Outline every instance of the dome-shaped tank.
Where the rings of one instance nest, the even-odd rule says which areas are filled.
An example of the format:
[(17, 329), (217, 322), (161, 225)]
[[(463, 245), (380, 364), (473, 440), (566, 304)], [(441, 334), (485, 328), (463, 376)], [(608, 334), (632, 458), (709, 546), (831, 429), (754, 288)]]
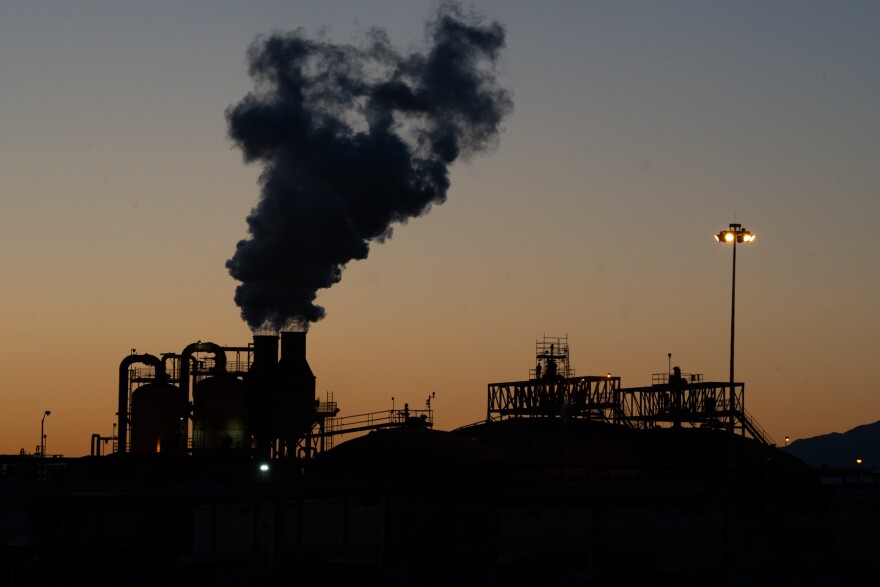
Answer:
[(131, 399), (131, 452), (156, 452), (176, 454), (185, 453), (187, 444), (187, 403), (182, 391), (177, 387), (168, 383), (152, 382), (143, 385), (133, 391)]
[(195, 386), (193, 393), (193, 410), (194, 416), (193, 447), (197, 449), (246, 449), (250, 447), (250, 438), (248, 432), (248, 400), (246, 384), (232, 374), (222, 374), (199, 381)]

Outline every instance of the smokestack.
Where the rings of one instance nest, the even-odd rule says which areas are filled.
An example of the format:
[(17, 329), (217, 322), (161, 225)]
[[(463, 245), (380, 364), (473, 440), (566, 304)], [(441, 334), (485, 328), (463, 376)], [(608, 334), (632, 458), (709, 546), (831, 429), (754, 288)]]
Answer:
[(272, 455), (273, 439), (277, 437), (276, 414), (277, 410), (275, 398), (277, 385), (278, 345), (279, 340), (277, 335), (254, 335), (252, 364), (245, 380), (247, 384), (248, 427), (255, 444), (255, 456), (264, 458)]
[(306, 332), (281, 332), (281, 363), (288, 365), (298, 364), (303, 365), (309, 369), (310, 374), (312, 371), (306, 358)]
[(278, 361), (278, 348), (279, 338), (275, 335), (254, 335), (253, 352), (253, 356), (251, 368), (251, 372), (260, 372), (267, 373), (273, 371), (277, 365)]
[(296, 361), (301, 361), (307, 364), (306, 355), (306, 332), (285, 331), (281, 333), (281, 362), (286, 363), (290, 363)]
[(403, 55), (390, 45), (385, 31), (373, 29), (362, 47), (310, 39), (301, 31), (258, 38), (249, 49), (250, 74), (256, 83), (256, 89), (226, 111), (229, 136), (242, 151), (245, 161), (262, 164), (260, 200), (247, 218), (249, 237), (240, 241), (226, 267), (239, 282), (234, 299), (252, 330), (306, 327), (326, 314), (315, 302), (317, 292), (338, 282), (349, 261), (367, 258), (371, 244), (391, 239), (394, 223), (404, 223), (445, 201), (449, 183), (449, 166), (459, 157), (477, 153), (496, 143), (502, 120), (513, 107), (508, 92), (496, 82), (495, 64), (505, 43), (503, 27), (462, 10), (456, 3), (444, 2), (426, 28), (427, 50)]
[(281, 359), (279, 366), (285, 380), (292, 388), (297, 396), (301, 398), (308, 396), (307, 405), (315, 401), (315, 377), (308, 363), (306, 355), (306, 332), (281, 332)]
[(316, 379), (308, 363), (306, 356), (306, 332), (281, 332), (281, 360), (279, 364), (280, 377), (283, 383), (281, 404), (286, 408), (286, 419), (289, 424), (301, 429), (311, 424), (316, 396)]

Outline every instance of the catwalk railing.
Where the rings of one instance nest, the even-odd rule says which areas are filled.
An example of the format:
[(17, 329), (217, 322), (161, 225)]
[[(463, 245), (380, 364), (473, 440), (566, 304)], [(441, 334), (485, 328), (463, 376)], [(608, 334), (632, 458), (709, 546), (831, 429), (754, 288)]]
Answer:
[(619, 422), (622, 416), (619, 394), (620, 377), (609, 377), (586, 376), (581, 377), (488, 384), (487, 421), (499, 420), (514, 417), (543, 417), (566, 416), (574, 418)]
[(411, 410), (407, 408), (400, 410), (389, 410), (339, 417), (334, 416), (338, 412), (334, 401), (332, 413), (328, 408), (325, 417), (316, 422), (309, 434), (301, 441), (300, 454), (316, 454), (334, 447), (335, 437), (347, 434), (359, 433), (388, 428), (431, 428), (433, 424), (433, 410)]
[(765, 444), (773, 444), (772, 440), (744, 408), (744, 383), (738, 383), (701, 381), (658, 384), (646, 387), (620, 388), (620, 378), (611, 376), (585, 376), (579, 377), (488, 384), (487, 422), (516, 418), (547, 418), (558, 417), (606, 422), (640, 429), (683, 426), (723, 429), (751, 437)]

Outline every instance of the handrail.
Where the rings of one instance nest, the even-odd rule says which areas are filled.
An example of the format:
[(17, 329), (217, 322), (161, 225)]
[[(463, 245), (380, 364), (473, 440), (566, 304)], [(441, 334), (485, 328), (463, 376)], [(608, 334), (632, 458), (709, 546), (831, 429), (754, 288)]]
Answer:
[(756, 437), (756, 439), (770, 445), (775, 446), (776, 444), (772, 438), (745, 407), (743, 407), (743, 420), (753, 429), (749, 431)]
[(332, 418), (332, 424), (322, 433), (318, 433), (317, 436), (331, 436), (383, 428), (402, 427), (412, 420), (423, 420), (428, 427), (433, 425), (433, 410), (385, 410), (384, 411), (372, 412), (341, 417)]

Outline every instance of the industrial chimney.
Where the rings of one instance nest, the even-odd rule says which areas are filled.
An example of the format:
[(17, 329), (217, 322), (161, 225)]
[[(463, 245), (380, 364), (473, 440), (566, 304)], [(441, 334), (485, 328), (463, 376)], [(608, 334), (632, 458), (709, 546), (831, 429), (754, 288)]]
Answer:
[(278, 352), (279, 338), (275, 335), (254, 335), (253, 349), (253, 358), (250, 369), (250, 373), (270, 373), (275, 371), (278, 361)]
[(274, 456), (277, 436), (276, 415), (278, 410), (275, 396), (278, 383), (278, 335), (255, 335), (253, 345), (253, 359), (246, 380), (248, 391), (248, 423), (250, 434), (253, 440), (257, 457), (268, 458)]
[(280, 424), (281, 439), (289, 454), (300, 440), (308, 436), (315, 421), (316, 379), (308, 363), (306, 356), (306, 332), (282, 332), (281, 337), (281, 359), (278, 366), (280, 384), (278, 397), (281, 417)]
[(306, 332), (281, 332), (281, 360), (278, 366), (286, 383), (305, 404), (312, 405), (315, 399), (315, 377), (307, 361), (306, 354)]

